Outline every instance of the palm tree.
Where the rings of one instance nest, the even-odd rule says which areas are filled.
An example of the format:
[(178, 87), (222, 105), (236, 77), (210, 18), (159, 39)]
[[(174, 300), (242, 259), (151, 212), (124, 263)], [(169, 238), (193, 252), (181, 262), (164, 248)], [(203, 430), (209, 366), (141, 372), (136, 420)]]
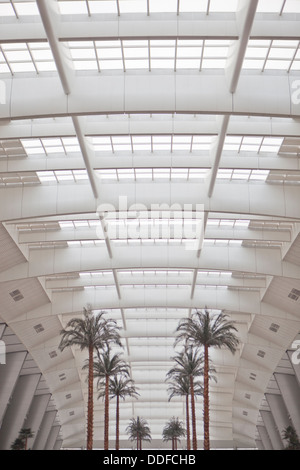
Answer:
[(283, 438), (285, 441), (286, 439), (288, 443), (286, 447), (285, 446), (285, 450), (300, 450), (300, 442), (296, 432), (293, 426), (288, 426), (284, 429), (283, 434)]
[(239, 344), (239, 340), (234, 332), (237, 331), (232, 321), (228, 321), (228, 316), (222, 312), (212, 317), (209, 311), (205, 308), (205, 312), (197, 311), (189, 318), (181, 320), (177, 328), (178, 335), (175, 344), (181, 341), (187, 342), (198, 347), (204, 346), (204, 450), (210, 450), (209, 424), (209, 348), (214, 347), (221, 348), (226, 347), (234, 354)]
[(185, 377), (189, 382), (189, 390), (191, 397), (191, 405), (192, 427), (192, 434), (193, 450), (197, 450), (196, 416), (195, 409), (195, 402), (194, 379), (196, 377), (203, 376), (204, 371), (203, 368), (203, 356), (197, 348), (185, 347), (185, 349), (174, 357), (173, 358), (176, 364), (167, 374), (167, 378), (172, 376), (179, 377), (177, 376)]
[(126, 429), (127, 434), (129, 435), (129, 439), (132, 441), (136, 441), (137, 443), (137, 450), (142, 450), (142, 441), (151, 441), (151, 435), (150, 428), (147, 422), (144, 418), (137, 417), (137, 419), (133, 418), (130, 421), (130, 423)]
[(60, 333), (62, 337), (58, 348), (62, 351), (67, 347), (75, 345), (79, 346), (81, 350), (88, 349), (88, 399), (87, 422), (87, 450), (92, 450), (93, 446), (93, 355), (95, 350), (103, 349), (107, 344), (112, 342), (121, 345), (120, 340), (119, 329), (114, 320), (103, 318), (106, 312), (102, 311), (95, 315), (90, 307), (83, 309), (83, 318), (73, 318), (67, 323), (66, 328), (62, 329)]
[(103, 397), (104, 395), (105, 403), (105, 413), (104, 436), (104, 450), (108, 450), (109, 442), (109, 388), (110, 378), (117, 375), (129, 376), (129, 366), (125, 361), (121, 359), (120, 353), (116, 353), (112, 355), (109, 346), (105, 351), (101, 352), (97, 351), (97, 358), (94, 362), (94, 377), (98, 379), (97, 385), (99, 390), (104, 384), (104, 393), (103, 391), (99, 393), (98, 398)]
[(11, 445), (11, 450), (24, 450), (24, 440), (19, 437), (17, 438), (16, 438), (14, 442)]
[(30, 428), (22, 428), (19, 434), (19, 438), (24, 442), (24, 450), (27, 450), (27, 445), (28, 439), (34, 437), (34, 433), (32, 432)]
[(172, 417), (166, 424), (163, 430), (163, 441), (172, 441), (172, 450), (177, 450), (177, 444), (180, 437), (184, 437), (186, 433), (186, 431), (183, 425), (183, 423), (181, 420), (180, 422), (178, 418)]
[[(190, 435), (190, 431), (189, 408), (190, 381), (186, 375), (178, 374), (174, 374), (169, 382), (168, 392), (169, 394), (169, 401), (176, 396), (185, 396), (186, 422), (186, 426), (187, 446), (187, 450), (191, 450)], [(202, 385), (198, 382), (194, 382), (194, 395), (203, 395), (203, 389)]]
[[(129, 378), (122, 376), (115, 376), (109, 379), (109, 390), (110, 398), (116, 398), (116, 440), (115, 449), (119, 451), (119, 415), (120, 417), (119, 409), (120, 397), (124, 400), (128, 397), (137, 397), (138, 393), (135, 388), (133, 380)], [(104, 390), (99, 396), (104, 396), (105, 392)]]

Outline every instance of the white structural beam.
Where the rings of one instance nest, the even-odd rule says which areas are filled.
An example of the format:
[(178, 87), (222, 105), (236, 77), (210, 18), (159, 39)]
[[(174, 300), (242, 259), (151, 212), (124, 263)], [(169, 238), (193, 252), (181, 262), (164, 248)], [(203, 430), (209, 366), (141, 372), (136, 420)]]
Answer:
[[(157, 15), (153, 14), (147, 17), (141, 14), (127, 13), (126, 15), (103, 17), (96, 15), (86, 18), (81, 15), (76, 16), (64, 15), (63, 20), (59, 16), (56, 27), (56, 35), (61, 42), (72, 40), (103, 40), (126, 39), (141, 39), (156, 38), (158, 34), (160, 38), (181, 37), (192, 39), (203, 38), (212, 39), (221, 38), (229, 40), (238, 39), (239, 31), (239, 25), (234, 13), (229, 13), (225, 15), (221, 13), (215, 13), (209, 16), (209, 22), (205, 13), (182, 13), (178, 15), (165, 13), (164, 28), (158, 27)], [(251, 39), (274, 39), (279, 40), (299, 38), (299, 25), (295, 15), (283, 14), (277, 21), (273, 13), (257, 13), (255, 19), (251, 33)], [(1, 26), (1, 39), (6, 42), (45, 41), (47, 37), (42, 23), (39, 21), (9, 18)]]
[[(195, 211), (200, 200), (204, 211), (220, 213), (258, 215), (265, 217), (283, 217), (289, 219), (300, 219), (300, 210), (297, 202), (300, 192), (299, 185), (270, 184), (259, 182), (217, 181), (212, 198), (208, 198), (204, 181), (192, 182), (161, 182), (157, 184), (153, 182), (140, 184), (114, 182), (101, 184), (100, 178), (97, 182), (99, 193), (99, 201), (92, 199), (90, 185), (77, 183), (75, 192), (74, 185), (62, 184), (45, 184), (29, 187), (20, 185), (16, 187), (0, 189), (0, 195), (2, 203), (0, 209), (0, 219), (7, 222), (36, 217), (44, 217), (56, 215), (85, 213), (99, 214), (106, 208), (116, 213), (129, 210), (133, 211), (158, 211), (161, 217), (166, 207), (173, 211), (179, 203), (182, 211)], [(180, 203), (177, 194), (181, 194)]]
[(259, 0), (239, 0), (237, 14), (239, 33), (238, 41), (231, 46), (232, 49), (229, 53), (228, 63), (226, 69), (226, 73), (228, 80), (230, 93), (235, 93), (236, 91), (248, 43), (251, 33), (251, 31), (255, 16)]
[[(49, 322), (51, 317), (61, 314), (67, 315), (82, 311), (82, 305), (92, 304), (94, 309), (111, 309), (115, 310), (124, 309), (126, 317), (129, 321), (131, 317), (126, 315), (127, 309), (152, 309), (167, 308), (170, 312), (170, 318), (172, 318), (172, 309), (203, 308), (207, 307), (213, 309), (224, 309), (230, 312), (238, 312), (248, 314), (255, 314), (271, 318), (285, 319), (295, 326), (298, 318), (261, 300), (259, 291), (251, 291), (220, 289), (208, 289), (198, 286), (195, 292), (193, 300), (191, 301), (189, 288), (179, 289), (162, 290), (153, 288), (139, 289), (130, 289), (120, 300), (117, 295), (110, 290), (100, 289), (57, 293), (53, 294), (53, 301), (26, 313), (27, 320), (33, 325), (37, 318), (49, 317)], [(140, 334), (141, 330), (145, 327), (144, 333), (147, 333), (147, 326), (141, 322), (136, 325)], [(14, 324), (24, 320), (23, 315), (14, 315)], [(165, 331), (159, 332), (159, 323), (156, 332), (158, 336), (165, 336)], [(126, 336), (130, 337), (130, 329), (128, 325)], [(168, 327), (173, 331), (173, 324)], [(9, 315), (4, 312), (4, 316)]]
[(71, 58), (69, 55), (69, 63), (67, 67), (67, 49), (57, 40), (57, 32), (55, 26), (59, 17), (59, 11), (58, 2), (53, 0), (49, 0), (46, 2), (42, 0), (37, 0), (37, 5), (43, 25), (54, 59), (63, 89), (67, 96), (70, 92), (70, 81), (74, 71), (70, 68)]
[[(140, 169), (152, 167), (159, 168), (186, 168), (187, 160), (187, 152), (177, 151), (170, 152), (166, 155), (161, 155), (160, 152), (150, 152), (140, 153), (134, 150), (134, 153), (116, 152), (110, 153), (90, 152), (90, 156), (93, 153), (93, 157), (89, 159), (90, 165), (95, 169)], [(32, 157), (2, 157), (0, 161), (0, 173), (21, 173), (41, 171), (80, 170), (85, 170), (87, 165), (83, 162), (82, 153), (73, 154), (71, 153), (66, 156), (62, 153), (48, 158), (43, 155)], [(224, 169), (233, 168), (237, 169), (264, 170), (276, 170), (284, 172), (295, 171), (300, 171), (300, 160), (293, 154), (289, 156), (281, 156), (274, 153), (270, 154), (263, 153), (247, 152), (241, 154), (236, 152), (223, 152), (218, 169)], [(199, 152), (195, 151), (188, 154), (188, 168), (192, 168), (199, 169), (199, 159), (201, 159), (201, 169), (211, 169), (212, 162), (208, 152)], [(153, 162), (155, 156), (159, 157)], [(149, 164), (152, 158), (151, 166)]]
[(230, 119), (230, 115), (226, 115), (221, 117), (221, 121), (220, 130), (217, 140), (212, 150), (212, 167), (210, 172), (209, 179), (208, 195), (210, 198), (213, 194), (213, 192), (216, 181), (217, 174), (219, 167), (222, 154), (225, 140), (227, 132)]
[[(84, 123), (84, 132), (86, 136), (97, 136), (140, 135), (159, 135), (163, 134), (170, 135), (207, 135), (216, 136), (220, 130), (218, 117), (204, 114), (152, 114), (117, 114), (88, 116)], [(48, 120), (31, 119), (7, 121), (2, 121), (0, 128), (0, 139), (24, 139), (50, 137), (72, 137), (76, 136), (71, 118), (67, 116)], [(300, 120), (289, 118), (280, 118), (264, 116), (250, 116), (236, 115), (231, 118), (228, 128), (228, 135), (282, 137), (286, 136), (293, 137), (298, 137), (300, 132)]]
[(234, 96), (229, 91), (226, 77), (218, 72), (192, 73), (188, 75), (178, 75), (174, 72), (167, 71), (163, 73), (145, 72), (133, 75), (122, 72), (111, 74), (90, 75), (92, 74), (77, 75), (74, 78), (70, 95), (66, 95), (61, 89), (61, 82), (59, 77), (40, 76), (16, 80), (2, 79), (6, 92), (5, 103), (1, 106), (0, 119), (21, 119), (95, 114), (128, 113), (190, 113), (248, 115), (298, 118), (300, 114), (299, 91), (299, 82), (295, 76), (290, 74), (263, 74), (256, 72), (252, 74), (241, 74), (239, 82), (239, 86)]
[[(191, 285), (191, 279), (194, 278), (194, 274), (191, 270), (186, 277), (182, 271), (177, 274), (172, 271), (167, 271), (167, 275), (163, 272), (157, 271), (155, 275), (151, 275), (151, 271), (149, 272), (145, 271), (145, 277), (143, 267), (135, 272), (135, 277), (132, 276), (130, 271), (125, 272), (119, 272), (119, 281), (120, 287), (124, 286), (161, 285)], [(95, 272), (91, 275), (84, 273), (80, 276), (68, 276), (55, 278), (55, 276), (46, 279), (45, 286), (47, 290), (53, 290), (89, 287), (96, 286), (109, 286), (113, 285), (113, 279), (108, 270), (103, 277), (103, 272), (99, 271), (99, 273)], [(243, 287), (262, 289), (266, 288), (266, 281), (264, 277), (250, 277), (245, 276), (241, 277), (237, 277), (230, 275), (226, 275), (222, 276), (217, 273), (212, 272), (207, 275), (199, 271), (198, 283), (195, 283), (194, 289), (197, 285), (206, 286), (216, 286)]]
[[(19, 244), (30, 244), (44, 242), (52, 242), (95, 240), (104, 239), (104, 235), (99, 234), (98, 228), (93, 227), (90, 229), (59, 229), (55, 230), (52, 228), (40, 231), (33, 226), (32, 232), (20, 231), (18, 239)], [(267, 241), (290, 242), (291, 239), (290, 230), (278, 230), (275, 227), (273, 230), (255, 229), (226, 229), (210, 227), (206, 229), (206, 240), (212, 239), (227, 240), (254, 240)], [(124, 226), (123, 229), (118, 230), (118, 239), (127, 239), (128, 231)], [(155, 234), (153, 230), (151, 234)]]
[[(236, 92), (247, 47), (253, 22), (258, 4), (258, 0), (239, 0), (238, 7), (237, 16), (239, 20), (240, 33), (238, 41), (234, 42), (229, 53), (228, 61), (225, 72), (228, 82), (228, 86), (230, 93), (234, 94)], [(227, 114), (221, 118), (220, 130), (216, 144), (213, 150), (212, 161), (213, 161), (209, 179), (208, 196), (212, 196), (216, 180), (217, 173), (220, 163), (225, 140), (228, 130), (230, 119), (230, 115)]]
[[(74, 69), (70, 68), (69, 64), (70, 60), (70, 52), (66, 46), (59, 42), (55, 28), (58, 24), (59, 12), (58, 2), (54, 0), (49, 0), (47, 3), (42, 0), (37, 0), (37, 3), (50, 46), (62, 85), (64, 92), (66, 96), (70, 95), (72, 87), (72, 83), (74, 76)], [(94, 196), (96, 199), (98, 196), (94, 178), (94, 174), (90, 162), (90, 154), (91, 150), (88, 148), (82, 128), (83, 128), (82, 118), (78, 116), (72, 116), (73, 124), (80, 147), (90, 181)]]
[(289, 277), (293, 279), (299, 279), (299, 267), (291, 263), (282, 260), (280, 249), (237, 247), (206, 246), (198, 259), (193, 250), (187, 250), (183, 245), (163, 245), (163, 252), (160, 246), (145, 246), (135, 247), (130, 245), (123, 247), (115, 246), (115, 255), (112, 261), (107, 254), (106, 247), (70, 248), (49, 248), (30, 251), (29, 260), (5, 271), (0, 274), (0, 282), (8, 281), (32, 277), (47, 276), (60, 273), (73, 272), (93, 271), (99, 269), (105, 270), (118, 269), (122, 270), (131, 269), (141, 269), (140, 261), (142, 256), (144, 269), (195, 269), (248, 272), (268, 275)]

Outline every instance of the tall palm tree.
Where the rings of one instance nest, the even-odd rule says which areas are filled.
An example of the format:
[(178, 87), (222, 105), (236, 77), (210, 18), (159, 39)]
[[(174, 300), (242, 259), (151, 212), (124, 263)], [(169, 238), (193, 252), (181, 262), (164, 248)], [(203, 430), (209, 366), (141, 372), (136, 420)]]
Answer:
[[(185, 398), (186, 425), (187, 446), (187, 450), (191, 450), (190, 435), (189, 403), (190, 385), (190, 379), (186, 375), (178, 374), (173, 374), (171, 380), (169, 380), (169, 386), (167, 390), (169, 395), (169, 401), (176, 396), (184, 396)], [(194, 395), (203, 395), (203, 388), (201, 382), (194, 382)]]
[(173, 417), (168, 421), (163, 429), (163, 441), (172, 441), (172, 450), (177, 450), (178, 445), (178, 440), (180, 440), (180, 438), (185, 436), (186, 432), (182, 421), (181, 421), (177, 418)]
[(220, 348), (225, 347), (229, 349), (234, 355), (239, 344), (239, 340), (235, 333), (237, 331), (233, 322), (228, 320), (228, 316), (222, 312), (216, 315), (212, 315), (206, 308), (204, 312), (197, 311), (190, 317), (186, 319), (182, 319), (179, 323), (177, 330), (178, 335), (176, 339), (175, 344), (181, 341), (187, 342), (198, 347), (203, 346), (204, 350), (204, 450), (210, 450), (209, 422), (209, 347), (215, 347)]
[(147, 422), (144, 418), (137, 417), (137, 419), (133, 418), (130, 421), (130, 423), (126, 429), (127, 434), (129, 435), (129, 439), (132, 441), (136, 441), (137, 443), (137, 450), (142, 450), (142, 441), (151, 441), (151, 433), (150, 428)]
[[(128, 397), (133, 397), (137, 398), (138, 394), (134, 385), (134, 381), (132, 379), (122, 376), (115, 376), (110, 378), (109, 383), (109, 394), (111, 399), (116, 398), (116, 440), (115, 449), (119, 451), (119, 415), (120, 417), (119, 407), (120, 399), (124, 400)], [(104, 390), (99, 396), (104, 396), (105, 392)]]
[(114, 343), (121, 345), (120, 340), (119, 328), (114, 320), (103, 318), (106, 312), (101, 311), (95, 315), (89, 305), (88, 308), (83, 308), (83, 318), (74, 318), (69, 321), (66, 326), (60, 333), (62, 337), (58, 348), (62, 351), (67, 347), (75, 345), (79, 346), (81, 350), (88, 349), (88, 393), (87, 426), (87, 450), (92, 450), (93, 446), (93, 355), (95, 350), (103, 349), (107, 344)]
[(112, 354), (110, 349), (108, 346), (107, 349), (101, 352), (97, 351), (97, 359), (94, 360), (94, 377), (98, 379), (97, 385), (99, 390), (104, 384), (104, 393), (100, 391), (98, 398), (103, 397), (104, 395), (105, 405), (105, 412), (104, 435), (104, 450), (108, 450), (109, 442), (109, 388), (110, 378), (117, 375), (122, 375), (129, 378), (129, 365), (125, 361), (121, 359), (120, 353)]
[(184, 377), (188, 379), (189, 383), (189, 390), (191, 398), (191, 406), (192, 428), (192, 436), (193, 450), (197, 450), (197, 440), (196, 423), (195, 402), (194, 379), (196, 377), (203, 376), (204, 371), (203, 368), (203, 356), (199, 349), (190, 347), (185, 347), (183, 351), (177, 354), (173, 359), (176, 363), (174, 367), (169, 370), (166, 377), (179, 376)]

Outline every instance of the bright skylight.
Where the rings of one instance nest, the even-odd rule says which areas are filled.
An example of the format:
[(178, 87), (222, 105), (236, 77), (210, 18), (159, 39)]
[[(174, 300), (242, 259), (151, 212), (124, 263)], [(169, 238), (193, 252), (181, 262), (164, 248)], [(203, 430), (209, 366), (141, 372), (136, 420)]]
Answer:
[(210, 150), (214, 136), (208, 135), (128, 135), (124, 136), (98, 136), (90, 137), (90, 140), (96, 152), (107, 152), (112, 153), (125, 152), (129, 153), (150, 152), (157, 152), (161, 151), (168, 152), (184, 151), (190, 153), (197, 151), (206, 151)]
[(282, 70), (287, 72), (300, 70), (300, 40), (253, 40), (249, 39), (248, 45), (243, 66), (244, 69), (258, 69), (262, 71), (269, 70)]
[(180, 70), (181, 69), (194, 69), (200, 71), (203, 69), (223, 68), (225, 66), (231, 41), (227, 40), (217, 40), (209, 39), (205, 40), (173, 39), (126, 40), (116, 39), (118, 40), (94, 41), (70, 41), (68, 44), (74, 64), (75, 70), (120, 70), (141, 69), (145, 70), (166, 69)]
[(0, 74), (9, 74), (13, 75), (17, 73), (26, 72), (31, 72), (36, 73), (56, 71), (56, 68), (52, 53), (48, 42), (18, 42), (14, 43), (4, 43), (0, 44)]
[(133, 168), (123, 169), (119, 168), (117, 169), (97, 169), (96, 174), (103, 182), (111, 180), (120, 182), (124, 181), (143, 181), (162, 180), (173, 181), (171, 180), (186, 181), (195, 179), (202, 180), (207, 176), (209, 170), (199, 168), (145, 168), (141, 169)]
[(37, 155), (43, 156), (47, 156), (53, 154), (62, 154), (66, 155), (70, 153), (76, 152), (80, 152), (80, 147), (78, 143), (78, 139), (75, 137), (59, 137), (55, 138), (49, 137), (50, 138), (30, 139), (22, 139), (21, 142), (28, 156)]
[(279, 151), (283, 142), (283, 137), (273, 137), (251, 136), (236, 136), (228, 135), (225, 140), (223, 151), (245, 152), (266, 153), (274, 153), (278, 154)]
[(180, 3), (176, 0), (108, 0), (104, 1), (94, 0), (85, 0), (67, 1), (59, 0), (60, 12), (65, 15), (78, 14), (101, 14), (120, 15), (130, 13), (141, 13), (150, 15), (160, 13), (190, 13), (197, 12), (206, 13), (227, 12), (234, 13), (237, 8), (238, 0), (213, 0), (180, 0)]

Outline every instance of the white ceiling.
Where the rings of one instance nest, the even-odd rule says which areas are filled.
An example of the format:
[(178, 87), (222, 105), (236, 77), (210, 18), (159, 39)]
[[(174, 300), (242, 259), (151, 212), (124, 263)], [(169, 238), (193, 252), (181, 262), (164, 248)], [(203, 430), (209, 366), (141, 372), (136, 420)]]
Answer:
[[(22, 343), (42, 373), (58, 413), (63, 448), (84, 447), (87, 399), (86, 373), (81, 369), (87, 355), (75, 348), (59, 352), (60, 331), (70, 318), (80, 314), (89, 303), (95, 311), (103, 309), (120, 324), (124, 353), (140, 395), (139, 400), (126, 400), (121, 409), (121, 446), (130, 447), (125, 430), (131, 416), (143, 415), (149, 422), (155, 447), (165, 446), (160, 437), (167, 418), (175, 415), (184, 420), (185, 407), (181, 399), (168, 400), (165, 376), (172, 364), (174, 336), (179, 319), (190, 315), (194, 308), (226, 311), (236, 323), (241, 344), (235, 355), (223, 350), (211, 351), (218, 381), (211, 384), (211, 447), (256, 447), (259, 410), (271, 376), (300, 330), (299, 303), (297, 296), (288, 297), (292, 290), (300, 291), (299, 247), (300, 231), (299, 104), (296, 97), (300, 63), (299, 1), (163, 1), (22, 1), (0, 1), (3, 31), (0, 35), (0, 187), (0, 317)], [(103, 447), (103, 402), (95, 400), (95, 447)], [(197, 427), (199, 443), (203, 440), (202, 399), (197, 399)], [(114, 443), (114, 407), (112, 403), (110, 426), (111, 447)], [(23, 298), (15, 301), (10, 293), (19, 290)], [(203, 231), (196, 231), (195, 221), (204, 221)], [(106, 223), (108, 237), (103, 236)]]

